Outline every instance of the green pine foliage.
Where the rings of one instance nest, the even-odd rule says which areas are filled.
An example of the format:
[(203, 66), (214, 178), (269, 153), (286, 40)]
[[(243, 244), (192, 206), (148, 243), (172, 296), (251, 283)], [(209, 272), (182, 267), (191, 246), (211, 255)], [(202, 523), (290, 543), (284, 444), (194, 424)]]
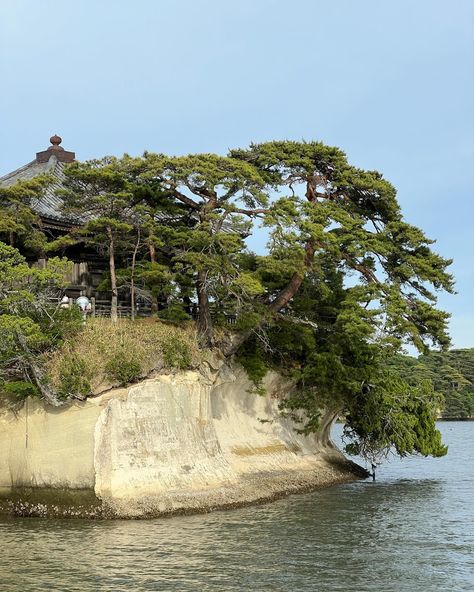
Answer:
[(22, 400), (28, 397), (36, 397), (40, 395), (39, 390), (30, 382), (22, 380), (13, 380), (0, 384), (0, 393), (15, 397), (17, 399)]
[(43, 231), (37, 214), (32, 210), (31, 205), (41, 196), (42, 192), (52, 180), (45, 175), (28, 180), (22, 180), (10, 187), (0, 187), (0, 240), (10, 246), (19, 248), (24, 254), (33, 255), (43, 255), (47, 247), (47, 237)]
[(278, 318), (266, 331), (266, 344), (258, 336), (248, 339), (237, 356), (258, 389), (262, 389), (262, 379), (270, 367), (291, 378), (295, 387), (281, 403), (281, 410), (296, 422), (301, 433), (308, 434), (319, 429), (322, 411), (329, 411), (345, 419), (346, 449), (348, 453), (361, 455), (371, 462), (379, 462), (392, 450), (402, 456), (416, 453), (424, 455), (440, 456), (447, 453), (434, 423), (443, 400), (433, 389), (431, 382), (423, 376), (414, 381), (404, 380), (388, 363), (392, 358), (394, 349), (391, 336), (378, 333), (384, 318), (378, 309), (366, 307), (367, 290), (360, 287), (346, 287), (342, 271), (335, 272), (330, 260), (321, 257), (318, 274), (308, 274), (292, 303), (292, 311)]
[(80, 316), (77, 311), (63, 311), (52, 302), (52, 298), (58, 296), (65, 283), (65, 276), (70, 267), (69, 262), (56, 258), (51, 258), (44, 269), (29, 266), (19, 251), (12, 247), (0, 242), (0, 377), (4, 382), (18, 382), (18, 380), (33, 384), (51, 403), (57, 404), (57, 396), (47, 386), (41, 367), (41, 356), (46, 352), (60, 345), (64, 339), (78, 331), (80, 326)]

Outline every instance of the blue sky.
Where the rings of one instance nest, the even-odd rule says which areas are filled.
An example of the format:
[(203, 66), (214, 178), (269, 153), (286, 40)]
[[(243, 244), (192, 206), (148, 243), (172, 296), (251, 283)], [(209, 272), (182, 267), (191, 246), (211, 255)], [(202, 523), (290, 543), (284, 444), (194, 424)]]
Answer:
[(343, 148), (354, 165), (381, 171), (396, 187), (407, 220), (421, 227), (437, 241), (436, 250), (453, 259), (458, 296), (442, 296), (439, 303), (453, 314), (451, 326), (455, 347), (474, 347), (474, 275), (471, 239), (474, 222), (474, 1), (402, 0), (387, 2), (368, 0), (240, 0), (236, 2), (209, 0), (87, 0), (72, 3), (59, 0), (17, 0), (0, 4), (0, 175), (32, 160), (36, 151), (47, 147), (49, 136), (56, 132), (64, 138), (63, 146), (84, 159), (110, 154), (140, 154), (144, 149), (176, 154), (211, 151), (224, 154), (227, 149), (269, 139), (315, 139)]

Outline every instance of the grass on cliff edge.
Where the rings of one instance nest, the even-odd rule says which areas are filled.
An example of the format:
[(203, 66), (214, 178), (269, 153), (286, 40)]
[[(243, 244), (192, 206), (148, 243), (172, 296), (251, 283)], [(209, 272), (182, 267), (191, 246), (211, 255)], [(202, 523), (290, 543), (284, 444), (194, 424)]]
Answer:
[(45, 363), (48, 378), (64, 399), (73, 396), (84, 396), (101, 391), (109, 387), (133, 382), (149, 374), (154, 370), (183, 370), (197, 367), (202, 360), (203, 356), (198, 347), (195, 328), (193, 323), (179, 327), (153, 319), (141, 319), (133, 321), (124, 318), (114, 324), (108, 319), (89, 319), (86, 325), (78, 334), (64, 342), (60, 348), (48, 354)]

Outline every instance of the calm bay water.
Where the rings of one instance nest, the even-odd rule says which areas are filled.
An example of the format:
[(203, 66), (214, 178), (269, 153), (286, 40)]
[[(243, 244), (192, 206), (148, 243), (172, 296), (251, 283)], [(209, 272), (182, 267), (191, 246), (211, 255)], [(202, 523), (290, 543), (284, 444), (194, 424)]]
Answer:
[[(0, 590), (7, 592), (34, 591), (175, 591), (351, 591), (364, 592), (413, 591), (417, 592), (474, 590), (474, 422), (452, 422), (439, 425), (450, 448), (448, 456), (442, 459), (423, 459), (393, 460), (380, 468), (376, 483), (367, 481), (333, 487), (309, 494), (291, 497), (266, 505), (203, 515), (144, 521), (104, 521), (21, 519), (0, 519)], [(340, 427), (336, 425), (334, 439), (338, 439)]]

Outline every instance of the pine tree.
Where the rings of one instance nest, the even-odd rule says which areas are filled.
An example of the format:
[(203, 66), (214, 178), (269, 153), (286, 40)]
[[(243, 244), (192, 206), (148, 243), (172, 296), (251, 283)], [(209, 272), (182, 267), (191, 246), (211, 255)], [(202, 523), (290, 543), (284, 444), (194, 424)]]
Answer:
[(64, 203), (65, 211), (72, 213), (83, 220), (83, 226), (72, 230), (73, 240), (81, 240), (94, 247), (107, 253), (109, 268), (111, 292), (111, 321), (116, 323), (118, 316), (118, 289), (116, 265), (117, 253), (123, 250), (123, 242), (130, 244), (130, 236), (133, 230), (132, 218), (134, 205), (133, 192), (127, 179), (119, 169), (115, 158), (107, 157), (101, 160), (94, 160), (83, 163), (75, 162), (69, 165), (65, 170), (66, 179), (64, 183), (65, 188), (61, 193)]

